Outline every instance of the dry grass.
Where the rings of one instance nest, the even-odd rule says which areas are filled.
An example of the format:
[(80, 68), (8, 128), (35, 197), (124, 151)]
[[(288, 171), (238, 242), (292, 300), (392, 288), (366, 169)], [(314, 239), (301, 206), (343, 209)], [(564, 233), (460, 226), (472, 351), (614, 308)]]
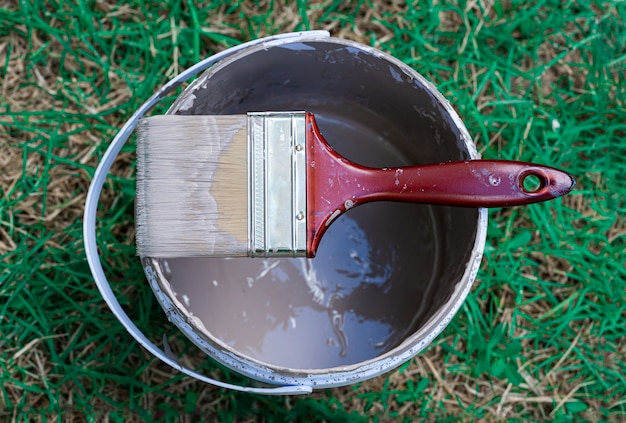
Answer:
[[(545, 419), (623, 420), (626, 413), (624, 374), (626, 362), (624, 241), (626, 237), (623, 167), (626, 160), (624, 99), (625, 9), (619, 1), (559, 10), (547, 2), (521, 9), (509, 2), (478, 0), (463, 2), (428, 1), (418, 6), (392, 0), (359, 5), (349, 2), (253, 2), (197, 4), (192, 13), (187, 4), (166, 6), (108, 2), (50, 4), (38, 2), (0, 5), (0, 326), (0, 403), (5, 403), (0, 416), (9, 421), (56, 419), (63, 421), (120, 420), (197, 420), (258, 421), (261, 416), (283, 420), (468, 420)], [(557, 204), (493, 212), (480, 282), (455, 320), (426, 352), (389, 375), (348, 387), (316, 392), (307, 398), (265, 398), (225, 392), (202, 385), (153, 360), (136, 345), (109, 314), (90, 279), (81, 242), (81, 219), (88, 182), (108, 142), (138, 104), (163, 82), (208, 53), (249, 38), (309, 28), (330, 30), (333, 35), (371, 44), (400, 57), (437, 84), (459, 110), (486, 157), (529, 159), (570, 167), (579, 177), (579, 191)], [(172, 332), (146, 286), (137, 285), (142, 273), (133, 257), (133, 155), (130, 147), (118, 158), (100, 203), (113, 216), (99, 228), (106, 268), (123, 304), (153, 339)], [(187, 364), (221, 378), (247, 384), (244, 379), (217, 368), (175, 333), (169, 342)]]

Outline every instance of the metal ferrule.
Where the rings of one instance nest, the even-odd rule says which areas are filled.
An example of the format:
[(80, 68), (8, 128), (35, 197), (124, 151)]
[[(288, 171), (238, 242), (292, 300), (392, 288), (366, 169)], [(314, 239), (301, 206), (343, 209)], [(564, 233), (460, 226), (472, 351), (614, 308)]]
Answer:
[(248, 152), (249, 174), (248, 180), (249, 236), (248, 255), (252, 257), (285, 256), (306, 256), (306, 169), (305, 136), (305, 112), (248, 112)]

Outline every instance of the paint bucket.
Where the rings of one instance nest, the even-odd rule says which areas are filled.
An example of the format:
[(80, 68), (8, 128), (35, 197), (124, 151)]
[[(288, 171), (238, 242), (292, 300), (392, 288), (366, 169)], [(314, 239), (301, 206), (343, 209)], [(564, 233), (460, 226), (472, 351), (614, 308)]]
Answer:
[[(475, 279), (484, 246), (487, 221), (485, 209), (479, 209), (392, 203), (371, 203), (350, 210), (329, 228), (314, 259), (286, 258), (260, 259), (238, 258), (206, 258), (166, 259), (141, 258), (150, 285), (169, 319), (204, 352), (222, 364), (254, 380), (284, 387), (280, 388), (239, 388), (202, 377), (183, 367), (135, 332), (132, 323), (121, 319), (138, 340), (161, 359), (195, 377), (227, 387), (265, 393), (303, 393), (315, 388), (345, 386), (380, 375), (402, 364), (425, 348), (448, 324), (464, 300)], [(304, 110), (315, 113), (322, 134), (339, 153), (360, 164), (379, 168), (480, 158), (464, 126), (450, 105), (429, 82), (399, 60), (365, 45), (329, 37), (327, 33), (316, 31), (263, 39), (238, 48), (218, 60), (179, 96), (167, 113), (184, 114), (233, 114), (251, 111)]]

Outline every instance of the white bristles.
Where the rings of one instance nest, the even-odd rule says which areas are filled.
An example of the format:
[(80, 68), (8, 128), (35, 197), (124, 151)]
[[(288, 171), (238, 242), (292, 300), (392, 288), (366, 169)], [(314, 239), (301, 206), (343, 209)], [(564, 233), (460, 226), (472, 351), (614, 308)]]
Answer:
[(142, 119), (138, 128), (137, 151), (136, 236), (138, 256), (147, 257), (236, 256), (246, 256), (248, 246), (248, 186), (247, 119), (246, 115), (222, 116), (190, 116), (165, 115)]

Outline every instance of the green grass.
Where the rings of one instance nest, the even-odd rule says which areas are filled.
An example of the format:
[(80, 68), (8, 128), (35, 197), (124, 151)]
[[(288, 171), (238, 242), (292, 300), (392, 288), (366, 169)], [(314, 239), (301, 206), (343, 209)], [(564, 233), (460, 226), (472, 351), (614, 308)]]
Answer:
[[(36, 1), (0, 2), (0, 419), (20, 421), (180, 420), (275, 421), (503, 420), (614, 421), (626, 420), (626, 204), (626, 111), (626, 3), (619, 1), (423, 1), (408, 7), (373, 1), (343, 2), (157, 2)], [(252, 38), (286, 31), (329, 28), (334, 35), (355, 39), (393, 54), (433, 81), (458, 110), (484, 157), (534, 161), (567, 169), (578, 178), (577, 190), (564, 199), (525, 207), (491, 211), (485, 256), (476, 286), (451, 324), (427, 351), (392, 373), (351, 387), (321, 391), (307, 397), (265, 397), (219, 390), (188, 379), (150, 357), (109, 313), (93, 283), (84, 255), (81, 215), (88, 183), (111, 138), (135, 109), (169, 78), (207, 55)], [(146, 284), (132, 244), (134, 189), (133, 145), (127, 145), (104, 188), (98, 234), (105, 269), (123, 306), (153, 341), (166, 333), (173, 348), (204, 373), (241, 384), (250, 382), (204, 358), (167, 321)]]

